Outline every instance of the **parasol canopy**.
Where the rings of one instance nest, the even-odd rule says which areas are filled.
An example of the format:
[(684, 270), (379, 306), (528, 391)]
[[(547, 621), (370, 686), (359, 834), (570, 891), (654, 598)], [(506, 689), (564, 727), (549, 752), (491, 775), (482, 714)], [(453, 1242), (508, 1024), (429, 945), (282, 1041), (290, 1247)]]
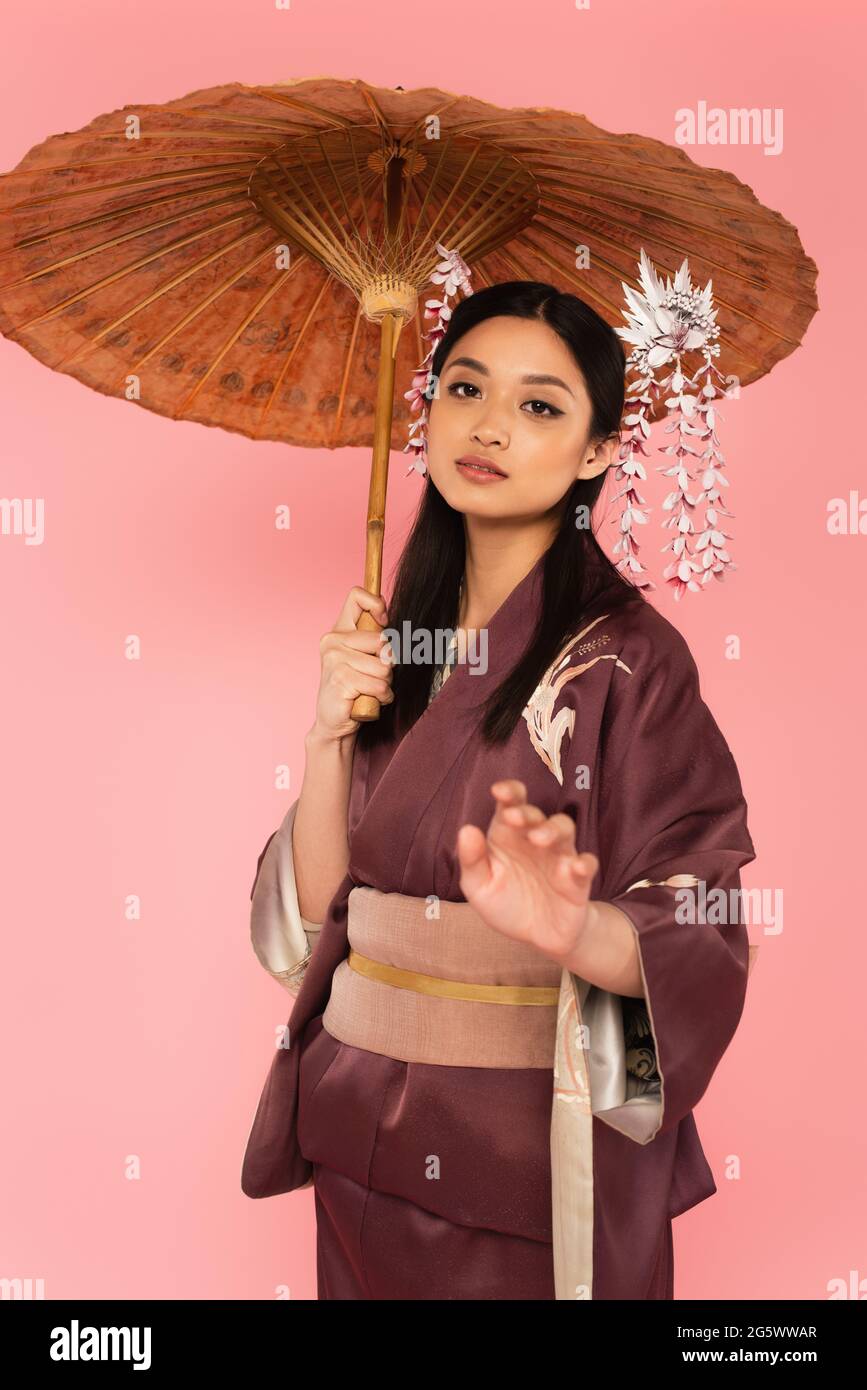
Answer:
[[(225, 84), (158, 105), (132, 105), (99, 116), (81, 130), (49, 136), (0, 179), (0, 330), (51, 368), (163, 415), (309, 448), (373, 448), (364, 586), (379, 593), (388, 450), (404, 448), (411, 411), (404, 394), (427, 350), (419, 304), (445, 244), (471, 266), (475, 288), (510, 279), (542, 280), (582, 297), (611, 323), (622, 323), (622, 281), (635, 286), (639, 252), (644, 249), (659, 272), (673, 277), (686, 256), (696, 281), (712, 278), (720, 326), (720, 365), (744, 387), (796, 349), (816, 308), (816, 265), (804, 252), (795, 227), (728, 171), (699, 167), (682, 149), (640, 135), (610, 133), (580, 115), (544, 107), (508, 109), (433, 88), (405, 91), (323, 76), (262, 86)], [(356, 702), (375, 718), (376, 701)]]

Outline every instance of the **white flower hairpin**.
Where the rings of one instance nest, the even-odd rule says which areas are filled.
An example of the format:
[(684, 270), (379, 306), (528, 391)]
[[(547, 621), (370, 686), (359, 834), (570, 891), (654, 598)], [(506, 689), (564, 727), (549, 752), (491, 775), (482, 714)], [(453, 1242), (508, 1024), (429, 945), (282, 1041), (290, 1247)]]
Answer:
[[(641, 295), (622, 282), (628, 307), (623, 313), (628, 325), (614, 330), (633, 347), (626, 364), (637, 376), (628, 384), (624, 425), (630, 433), (621, 441), (620, 462), (615, 477), (626, 484), (614, 500), (625, 498), (620, 523), (621, 536), (612, 550), (624, 552), (616, 567), (638, 575), (647, 573), (639, 558), (632, 525), (646, 523), (645, 501), (636, 488), (636, 479), (647, 479), (640, 457), (648, 455), (645, 443), (651, 432), (646, 410), (667, 390), (667, 434), (677, 432), (677, 443), (659, 447), (673, 460), (670, 467), (659, 466), (659, 471), (676, 480), (677, 488), (666, 496), (661, 508), (671, 514), (662, 526), (677, 533), (662, 549), (673, 549), (673, 560), (663, 573), (678, 600), (685, 591), (698, 591), (714, 577), (721, 580), (728, 569), (736, 569), (725, 546), (730, 535), (721, 529), (720, 516), (733, 516), (721, 501), (721, 489), (730, 485), (723, 473), (725, 460), (718, 446), (716, 398), (726, 395), (710, 377), (726, 382), (712, 360), (720, 354), (710, 280), (702, 291), (693, 288), (686, 258), (672, 281), (661, 282), (642, 247), (640, 265)], [(695, 479), (687, 464), (694, 457), (701, 472), (701, 491), (693, 497), (688, 489)], [(691, 377), (684, 366), (683, 357), (698, 352), (705, 361)], [(696, 535), (694, 513), (704, 506), (703, 529)], [(635, 579), (639, 587), (656, 587), (646, 579)]]
[[(630, 570), (638, 587), (655, 588), (639, 558), (633, 526), (647, 523), (647, 505), (635, 483), (647, 477), (641, 458), (649, 456), (646, 445), (651, 429), (647, 411), (666, 390), (667, 434), (677, 432), (678, 442), (659, 447), (672, 459), (671, 466), (658, 468), (678, 484), (661, 505), (669, 515), (662, 525), (677, 532), (661, 550), (673, 550), (673, 559), (663, 572), (677, 599), (736, 568), (725, 546), (731, 535), (721, 529), (720, 516), (733, 516), (721, 501), (721, 489), (729, 486), (718, 438), (716, 400), (727, 393), (712, 381), (726, 382), (713, 362), (720, 352), (710, 280), (702, 291), (693, 288), (686, 258), (674, 278), (662, 284), (643, 248), (640, 253), (641, 295), (622, 281), (627, 304), (623, 314), (627, 327), (615, 327), (615, 332), (633, 346), (626, 365), (635, 377), (628, 384), (623, 424), (628, 432), (621, 440), (616, 480), (625, 484), (613, 501), (623, 499), (619, 538), (612, 551), (623, 555), (615, 567)], [(472, 294), (469, 267), (457, 252), (435, 243), (441, 258), (430, 280), (442, 286), (442, 298), (425, 301), (425, 317), (436, 320), (426, 336), (431, 345), (405, 396), (418, 418), (410, 422), (408, 442), (403, 451), (414, 455), (409, 471), (426, 474), (428, 406), (435, 385), (430, 368), (437, 348), (446, 332), (452, 311), (448, 301), (460, 288), (465, 296)], [(687, 463), (693, 457), (701, 471), (701, 490), (693, 496), (689, 489), (696, 480)], [(704, 362), (689, 376), (683, 358), (699, 353)], [(703, 507), (703, 529), (696, 534), (694, 514)]]

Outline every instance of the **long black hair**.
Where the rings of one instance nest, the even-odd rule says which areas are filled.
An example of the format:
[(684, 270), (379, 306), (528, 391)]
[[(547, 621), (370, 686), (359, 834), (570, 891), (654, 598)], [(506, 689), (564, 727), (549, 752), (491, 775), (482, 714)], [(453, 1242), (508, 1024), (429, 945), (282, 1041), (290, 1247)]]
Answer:
[[(541, 619), (525, 652), (486, 701), (479, 731), (489, 745), (508, 739), (540, 679), (565, 644), (597, 612), (610, 611), (627, 603), (645, 601), (641, 592), (616, 567), (601, 548), (591, 526), (577, 526), (573, 520), (576, 507), (584, 506), (589, 517), (605, 483), (607, 469), (592, 479), (577, 479), (561, 502), (563, 523), (544, 556)], [(579, 366), (593, 406), (588, 443), (620, 433), (625, 394), (625, 354), (615, 330), (583, 300), (546, 283), (520, 280), (494, 284), (463, 299), (456, 307), (431, 363), (430, 376), (437, 382), (452, 348), (465, 333), (487, 318), (504, 315), (543, 321), (560, 336)], [(428, 475), (413, 525), (397, 565), (389, 607), (389, 627), (402, 633), (405, 620), (413, 631), (444, 632), (456, 625), (460, 584), (465, 568), (465, 532), (463, 515), (447, 503)], [(403, 735), (427, 707), (435, 667), (419, 662), (397, 662), (392, 670), (393, 701), (382, 706), (379, 719), (360, 725), (358, 739), (364, 747)]]

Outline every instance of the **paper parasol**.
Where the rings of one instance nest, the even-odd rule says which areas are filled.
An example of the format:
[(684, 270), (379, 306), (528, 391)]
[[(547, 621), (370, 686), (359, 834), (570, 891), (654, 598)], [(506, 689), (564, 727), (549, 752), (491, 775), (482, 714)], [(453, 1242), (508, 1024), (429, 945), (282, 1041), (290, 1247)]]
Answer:
[[(46, 364), (108, 395), (130, 399), (162, 415), (232, 430), (250, 437), (312, 447), (373, 447), (363, 587), (379, 594), (389, 449), (404, 447), (410, 411), (402, 395), (426, 352), (418, 296), (425, 293), (443, 242), (471, 265), (474, 289), (506, 279), (544, 280), (582, 297), (611, 323), (622, 322), (622, 280), (633, 284), (641, 246), (661, 273), (673, 274), (687, 255), (696, 280), (713, 277), (726, 370), (746, 386), (796, 348), (816, 308), (815, 264), (804, 252), (795, 228), (726, 170), (700, 168), (682, 149), (634, 134), (609, 134), (580, 115), (547, 108), (508, 109), (432, 88), (409, 91), (376, 87), (359, 80), (316, 77), (267, 86), (223, 85), (159, 105), (136, 105), (99, 116), (82, 130), (50, 136), (0, 180), (0, 330)], [(379, 702), (361, 695), (351, 709), (355, 719), (377, 718)], [(576, 250), (590, 247), (587, 268), (577, 268)], [(378, 626), (365, 612), (359, 626)]]

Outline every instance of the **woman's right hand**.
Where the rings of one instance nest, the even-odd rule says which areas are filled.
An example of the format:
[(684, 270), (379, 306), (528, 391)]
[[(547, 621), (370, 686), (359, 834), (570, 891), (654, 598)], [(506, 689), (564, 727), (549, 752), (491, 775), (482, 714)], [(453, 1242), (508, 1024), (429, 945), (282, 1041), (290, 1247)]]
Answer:
[(390, 703), (394, 697), (392, 686), (393, 664), (379, 655), (382, 650), (389, 655), (389, 646), (380, 631), (357, 630), (356, 624), (362, 612), (367, 611), (384, 628), (388, 620), (384, 599), (355, 585), (349, 593), (333, 629), (320, 639), (321, 675), (315, 722), (310, 734), (329, 739), (341, 739), (357, 733), (361, 722), (351, 717), (352, 705), (359, 694), (374, 696), (381, 704)]

